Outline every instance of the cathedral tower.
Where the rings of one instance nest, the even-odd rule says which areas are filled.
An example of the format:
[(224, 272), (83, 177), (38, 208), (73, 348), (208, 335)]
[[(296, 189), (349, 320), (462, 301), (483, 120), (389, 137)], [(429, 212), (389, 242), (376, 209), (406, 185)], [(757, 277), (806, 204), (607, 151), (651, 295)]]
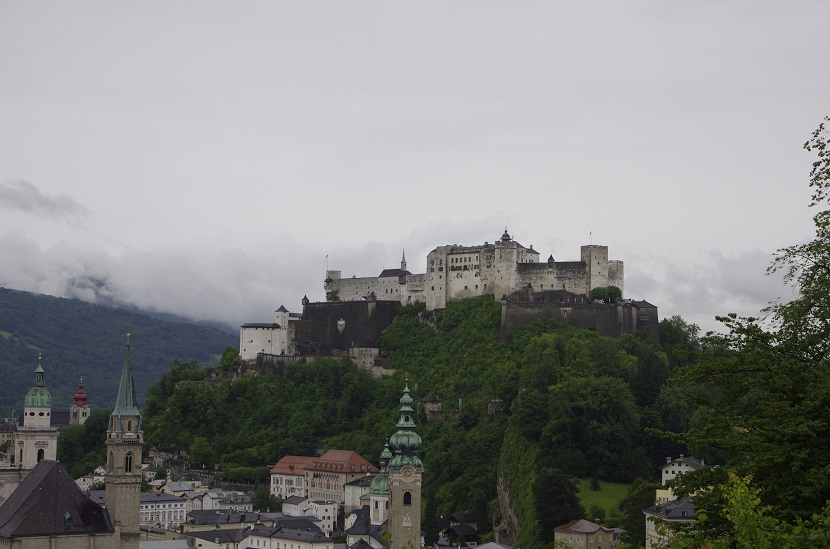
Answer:
[(139, 524), (139, 505), (142, 475), (141, 470), (141, 458), (143, 435), (140, 413), (138, 409), (134, 382), (131, 369), (130, 345), (128, 333), (126, 355), (122, 371), (116, 403), (111, 415), (107, 432), (106, 448), (107, 454), (106, 477), (106, 505), (116, 532), (116, 541), (121, 548), (138, 549), (140, 533)]
[(44, 383), (44, 371), (41, 364), (42, 357), (39, 353), (34, 383), (25, 397), (23, 419), (22, 425), (19, 425), (15, 434), (14, 453), (15, 464), (19, 466), (26, 475), (41, 459), (55, 460), (56, 456), (58, 432), (57, 428), (51, 426), (51, 396)]
[(421, 545), (421, 486), (424, 467), (417, 454), (421, 444), (421, 438), (415, 431), (413, 400), (409, 395), (410, 391), (407, 382), (400, 400), (400, 415), (395, 434), (390, 438), (389, 445), (393, 456), (387, 467), (389, 487), (389, 530), (391, 534), (391, 549), (403, 549), (409, 547), (420, 549)]

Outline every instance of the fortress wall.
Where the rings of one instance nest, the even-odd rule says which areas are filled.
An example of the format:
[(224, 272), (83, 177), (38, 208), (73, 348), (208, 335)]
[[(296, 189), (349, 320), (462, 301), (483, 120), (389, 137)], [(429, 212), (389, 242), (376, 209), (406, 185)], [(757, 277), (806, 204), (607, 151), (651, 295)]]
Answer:
[(554, 263), (551, 267), (547, 263), (533, 264), (518, 264), (518, 287), (531, 287), (534, 292), (549, 290), (563, 290), (573, 293), (587, 295), (586, 271), (583, 262), (565, 262), (561, 263)]
[(370, 293), (374, 292), (378, 300), (387, 300), (401, 301), (401, 288), (397, 277), (363, 277), (359, 278), (334, 279), (326, 283), (325, 288), (327, 291), (336, 290), (341, 301), (352, 301), (361, 300)]
[(336, 352), (346, 353), (351, 346), (376, 347), (378, 338), (383, 330), (391, 324), (399, 306), (399, 302), (385, 301), (373, 302), (363, 300), (357, 301), (323, 302), (305, 304), (302, 320), (296, 322), (294, 341), (299, 354), (332, 354)]
[(532, 304), (504, 303), (502, 307), (502, 317), (500, 331), (500, 341), (509, 344), (512, 340), (512, 335), (515, 330), (528, 323), (538, 319), (551, 318), (571, 324), (580, 328), (592, 330), (605, 337), (619, 337), (625, 333), (635, 333), (630, 324), (624, 321), (624, 308), (631, 305), (589, 304), (582, 305), (570, 304), (566, 305), (548, 304)]
[(462, 270), (451, 270), (447, 274), (447, 292), (450, 300), (457, 300), (480, 296), (485, 293), (483, 289), (484, 284), (479, 276), (475, 276), (479, 271), (460, 269)]

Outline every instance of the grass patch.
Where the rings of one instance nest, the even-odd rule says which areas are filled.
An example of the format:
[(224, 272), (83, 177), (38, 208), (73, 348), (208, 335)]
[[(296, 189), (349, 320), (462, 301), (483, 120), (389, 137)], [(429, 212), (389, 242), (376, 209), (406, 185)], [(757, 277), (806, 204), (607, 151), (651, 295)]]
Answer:
[[(600, 481), (600, 485), (601, 489), (597, 491), (591, 490), (591, 478), (584, 478), (579, 480), (578, 485), (579, 489), (578, 496), (587, 513), (593, 505), (598, 505), (605, 509), (607, 518), (613, 511), (617, 511), (620, 503), (625, 497), (629, 487), (629, 483), (616, 483)], [(586, 517), (589, 521), (592, 518)]]
[(0, 330), (0, 337), (4, 337), (3, 338), (8, 341), (12, 335), (11, 333)]

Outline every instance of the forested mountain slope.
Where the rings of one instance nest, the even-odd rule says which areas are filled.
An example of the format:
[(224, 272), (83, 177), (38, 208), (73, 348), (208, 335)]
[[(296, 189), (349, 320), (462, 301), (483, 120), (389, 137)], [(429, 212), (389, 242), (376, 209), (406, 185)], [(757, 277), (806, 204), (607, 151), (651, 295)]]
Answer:
[[(315, 447), (353, 449), (376, 463), (386, 438), (394, 432), (398, 402), (406, 378), (414, 398), (436, 395), (453, 419), (430, 422), (419, 408), (418, 431), (424, 441), (420, 454), (426, 466), (426, 515), (472, 512), (480, 518), (485, 531), (499, 510), (496, 500), (497, 480), (501, 469), (522, 524), (522, 546), (544, 543), (534, 491), (550, 488), (537, 478), (540, 471), (555, 470), (570, 475), (631, 482), (637, 475), (655, 477), (657, 465), (683, 448), (648, 435), (645, 428), (683, 428), (691, 412), (682, 397), (665, 384), (673, 368), (684, 365), (684, 353), (669, 355), (651, 341), (632, 338), (608, 339), (594, 333), (549, 321), (531, 323), (515, 334), (512, 347), (498, 343), (500, 305), (489, 296), (451, 304), (434, 319), (420, 306), (405, 306), (380, 339), (381, 353), (394, 359), (395, 375), (376, 381), (349, 362), (322, 361), (290, 367), (283, 377), (251, 372), (238, 380), (206, 381), (203, 373), (180, 364), (149, 390), (144, 423), (147, 443), (170, 450), (189, 447), (193, 464), (261, 467), (287, 454), (307, 454)], [(680, 318), (667, 321), (668, 341), (684, 350), (694, 347), (693, 334)]]
[(214, 328), (192, 324), (165, 321), (132, 311), (90, 304), (80, 301), (0, 288), (0, 375), (3, 380), (3, 388), (0, 392), (0, 413), (9, 418), (13, 410), (19, 413), (26, 393), (33, 382), (39, 352), (43, 352), (43, 367), (46, 372), (46, 384), (52, 396), (54, 408), (69, 407), (81, 375), (92, 406), (99, 409), (113, 404), (124, 358), (127, 330), (131, 332), (132, 360), (139, 399), (143, 402), (146, 389), (167, 371), (174, 360), (196, 360), (204, 364), (214, 363), (227, 345), (238, 345), (237, 337)]

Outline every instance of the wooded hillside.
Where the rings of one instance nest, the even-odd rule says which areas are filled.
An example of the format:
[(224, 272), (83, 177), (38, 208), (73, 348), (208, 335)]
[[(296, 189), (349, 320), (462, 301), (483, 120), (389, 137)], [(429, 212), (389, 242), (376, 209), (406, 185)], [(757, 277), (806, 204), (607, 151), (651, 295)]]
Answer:
[(147, 388), (169, 370), (172, 360), (196, 360), (205, 365), (218, 362), (218, 357), (227, 345), (238, 345), (238, 337), (210, 327), (162, 320), (128, 310), (94, 305), (79, 301), (0, 288), (0, 374), (3, 380), (3, 389), (0, 393), (0, 411), (3, 417), (10, 417), (13, 410), (19, 414), (26, 393), (33, 383), (38, 354), (42, 352), (46, 383), (56, 408), (69, 407), (82, 375), (91, 406), (101, 409), (113, 405), (126, 347), (126, 332), (131, 331), (132, 360), (139, 399), (143, 402)]

